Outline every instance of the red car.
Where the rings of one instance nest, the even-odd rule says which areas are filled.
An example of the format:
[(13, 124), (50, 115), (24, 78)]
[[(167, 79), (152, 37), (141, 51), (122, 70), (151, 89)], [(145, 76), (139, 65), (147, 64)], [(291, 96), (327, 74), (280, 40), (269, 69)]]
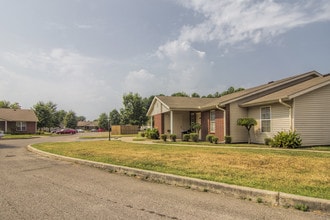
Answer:
[(58, 131), (56, 131), (56, 134), (75, 134), (78, 132), (74, 129), (69, 128), (65, 128), (63, 129), (62, 129)]

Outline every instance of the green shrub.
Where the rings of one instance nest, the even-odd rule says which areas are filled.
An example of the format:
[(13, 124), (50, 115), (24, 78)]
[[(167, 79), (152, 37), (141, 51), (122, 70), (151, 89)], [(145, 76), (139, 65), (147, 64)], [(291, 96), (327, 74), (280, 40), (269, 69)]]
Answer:
[(183, 141), (189, 141), (190, 139), (190, 134), (184, 134), (183, 137)]
[(174, 142), (176, 142), (176, 138), (177, 138), (176, 134), (170, 134), (170, 139)]
[(270, 144), (272, 140), (271, 138), (265, 138), (264, 141), (265, 145), (270, 145)]
[(146, 130), (145, 135), (147, 138), (152, 139), (159, 139), (159, 133), (157, 129), (155, 128), (150, 129), (150, 128)]
[(163, 141), (166, 142), (167, 140), (167, 135), (165, 134), (161, 134), (160, 136)]
[(270, 144), (272, 147), (285, 148), (297, 148), (301, 146), (301, 143), (302, 141), (299, 134), (298, 134), (294, 131), (280, 131), (275, 135), (270, 143)]
[(212, 138), (212, 142), (215, 144), (219, 143), (218, 142), (218, 137), (213, 136)]
[(224, 139), (225, 137), (225, 142), (226, 144), (230, 144), (232, 140), (231, 136), (225, 136)]
[(145, 137), (145, 132), (144, 131), (140, 131), (139, 133), (138, 131), (138, 137)]
[(212, 138), (213, 140), (214, 135), (208, 134), (206, 137), (206, 141), (210, 142), (211, 144), (212, 142)]
[(194, 142), (198, 142), (198, 138), (199, 140), (198, 135), (197, 133), (196, 133), (190, 133), (190, 139)]
[(307, 205), (303, 204), (295, 204), (294, 208), (301, 211), (307, 212), (309, 209), (309, 207)]

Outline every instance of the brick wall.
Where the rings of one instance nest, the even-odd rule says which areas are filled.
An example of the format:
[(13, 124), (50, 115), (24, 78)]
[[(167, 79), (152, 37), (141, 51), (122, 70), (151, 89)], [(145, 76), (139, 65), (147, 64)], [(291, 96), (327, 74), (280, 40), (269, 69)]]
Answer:
[(159, 132), (159, 134), (163, 134), (164, 133), (163, 128), (164, 127), (163, 124), (164, 120), (163, 122), (163, 115), (161, 114), (156, 114), (158, 115), (154, 115), (154, 128), (156, 128)]

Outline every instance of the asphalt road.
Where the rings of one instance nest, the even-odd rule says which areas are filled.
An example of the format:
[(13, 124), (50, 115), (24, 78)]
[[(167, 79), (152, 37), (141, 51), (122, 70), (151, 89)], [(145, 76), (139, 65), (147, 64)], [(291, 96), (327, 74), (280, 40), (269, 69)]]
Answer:
[(42, 138), (26, 140), (0, 140), (0, 219), (127, 219), (247, 219), (326, 219), (330, 217), (317, 213), (306, 213), (296, 210), (277, 207), (269, 207), (265, 205), (211, 193), (201, 192), (173, 186), (147, 182), (135, 178), (109, 173), (105, 171), (73, 163), (50, 159), (37, 155), (26, 150), (27, 144), (45, 141), (77, 141), (77, 135), (50, 138)]

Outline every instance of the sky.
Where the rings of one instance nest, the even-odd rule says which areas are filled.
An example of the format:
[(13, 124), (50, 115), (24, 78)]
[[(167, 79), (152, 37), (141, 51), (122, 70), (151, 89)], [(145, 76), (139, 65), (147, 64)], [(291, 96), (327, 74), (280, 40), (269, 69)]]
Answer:
[(322, 74), (330, 73), (330, 0), (324, 0), (151, 0), (0, 0), (0, 99), (20, 104), (22, 108), (29, 109), (40, 101), (45, 102), (51, 101), (57, 105), (58, 110), (74, 111), (78, 116), (84, 116), (89, 120), (97, 119), (101, 113), (122, 108), (122, 96), (129, 93), (137, 93), (142, 97), (161, 94), (170, 95), (177, 92), (197, 93), (201, 96), (226, 91), (230, 86), (247, 88), (314, 70)]

